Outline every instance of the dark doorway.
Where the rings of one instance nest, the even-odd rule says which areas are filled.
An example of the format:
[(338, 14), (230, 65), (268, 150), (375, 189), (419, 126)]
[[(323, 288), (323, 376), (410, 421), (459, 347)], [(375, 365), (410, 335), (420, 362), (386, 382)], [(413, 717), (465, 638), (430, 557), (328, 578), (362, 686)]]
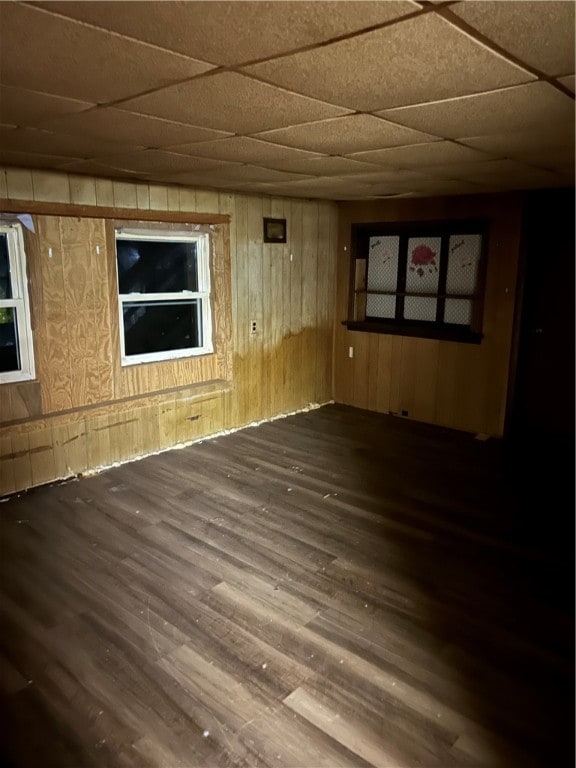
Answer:
[(521, 306), (518, 327), (518, 359), (511, 390), (507, 437), (511, 475), (522, 486), (525, 503), (521, 527), (525, 534), (552, 549), (555, 556), (572, 559), (574, 538), (575, 433), (575, 296), (574, 189), (531, 191), (524, 196), (522, 260), (520, 286)]

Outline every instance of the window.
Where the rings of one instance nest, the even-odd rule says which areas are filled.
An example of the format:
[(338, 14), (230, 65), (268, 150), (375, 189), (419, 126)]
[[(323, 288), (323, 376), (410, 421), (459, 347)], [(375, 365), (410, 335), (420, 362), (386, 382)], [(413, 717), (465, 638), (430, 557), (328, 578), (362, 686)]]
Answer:
[(481, 335), (485, 251), (487, 238), (485, 225), (480, 222), (456, 222), (437, 224), (360, 224), (352, 226), (352, 292), (350, 304), (350, 319), (345, 323), (350, 329), (480, 343)]
[(119, 303), (121, 354), (122, 365), (128, 365), (205, 354), (213, 351), (210, 294), (209, 235), (205, 233), (178, 232), (171, 230), (132, 230), (124, 229), (116, 230), (116, 245)]
[(35, 375), (32, 335), (27, 285), (26, 262), (22, 230), (20, 224), (9, 224), (1, 223), (0, 228), (0, 384), (34, 379)]

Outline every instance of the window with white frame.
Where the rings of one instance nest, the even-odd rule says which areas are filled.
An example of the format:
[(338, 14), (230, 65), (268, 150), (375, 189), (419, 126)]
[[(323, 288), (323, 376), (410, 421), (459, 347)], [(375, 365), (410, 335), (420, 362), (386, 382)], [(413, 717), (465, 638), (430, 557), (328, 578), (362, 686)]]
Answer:
[(34, 359), (24, 243), (21, 225), (1, 223), (0, 228), (0, 384), (34, 379), (35, 375)]
[(183, 232), (159, 229), (122, 229), (116, 230), (116, 246), (119, 304), (121, 363), (127, 365), (206, 354), (213, 351), (210, 289), (209, 234), (200, 232)]

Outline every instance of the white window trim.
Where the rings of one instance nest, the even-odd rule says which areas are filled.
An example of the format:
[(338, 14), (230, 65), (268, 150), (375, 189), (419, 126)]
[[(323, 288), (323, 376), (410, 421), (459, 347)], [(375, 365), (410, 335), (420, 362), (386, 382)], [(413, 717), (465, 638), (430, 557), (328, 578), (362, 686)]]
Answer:
[[(213, 345), (210, 270), (210, 242), (208, 233), (177, 232), (172, 230), (148, 230), (122, 228), (116, 230), (116, 240), (130, 240), (180, 242), (195, 242), (197, 247), (198, 286), (200, 290), (163, 293), (141, 293), (119, 294), (118, 268), (117, 269), (117, 286), (119, 306), (119, 320), (121, 365), (125, 366), (184, 358), (209, 354), (214, 351)], [(124, 319), (123, 304), (132, 302), (143, 301), (149, 303), (156, 302), (189, 300), (200, 298), (203, 346), (136, 355), (126, 355), (125, 348)]]
[(22, 228), (20, 224), (0, 224), (0, 233), (7, 235), (8, 250), (12, 292), (12, 299), (0, 299), (0, 308), (15, 308), (17, 317), (17, 336), (19, 351), (20, 369), (16, 371), (0, 372), (0, 384), (31, 380), (35, 379), (35, 367), (32, 332), (28, 290), (28, 283), (26, 265), (26, 258)]

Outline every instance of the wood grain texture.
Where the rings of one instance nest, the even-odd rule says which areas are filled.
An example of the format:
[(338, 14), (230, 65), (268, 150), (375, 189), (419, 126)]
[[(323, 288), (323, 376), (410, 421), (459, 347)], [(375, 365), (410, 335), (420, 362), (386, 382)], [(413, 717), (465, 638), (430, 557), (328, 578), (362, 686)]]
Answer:
[[(520, 242), (520, 198), (516, 195), (483, 196), (372, 203), (345, 203), (340, 205), (335, 363), (335, 399), (340, 402), (387, 412), (400, 413), (406, 410), (409, 418), (470, 431), (499, 436), (503, 434), (512, 337), (513, 317)], [(446, 220), (460, 218), (488, 219), (490, 226), (487, 281), (484, 308), (483, 339), (480, 345), (381, 335), (377, 344), (364, 332), (350, 332), (340, 323), (347, 318), (350, 280), (350, 229), (353, 222)], [(354, 346), (354, 359), (348, 359), (348, 348)]]
[[(0, 578), (0, 707), (0, 760), (13, 768), (36, 768), (40, 749), (54, 768), (159, 768), (193, 766), (401, 768), (431, 767), (566, 768), (573, 764), (573, 613), (571, 559), (558, 547), (566, 528), (542, 533), (542, 526), (528, 515), (528, 499), (549, 500), (567, 521), (572, 510), (567, 479), (556, 483), (545, 472), (531, 485), (514, 472), (500, 441), (480, 442), (463, 433), (342, 406), (328, 406), (128, 464), (79, 481), (36, 489), (2, 504)], [(105, 417), (91, 428), (102, 436), (101, 457), (111, 455), (111, 434), (119, 428), (142, 441), (144, 420), (133, 414), (131, 424)], [(212, 399), (188, 410), (207, 417), (220, 401)], [(58, 440), (78, 444), (80, 432), (66, 436), (63, 428)], [(38, 433), (33, 443), (40, 450), (46, 439)], [(173, 413), (186, 408), (175, 401)]]
[[(41, 393), (41, 404), (31, 396), (25, 403), (17, 397), (2, 398), (0, 437), (33, 433), (41, 429), (52, 442), (53, 480), (140, 456), (221, 431), (332, 399), (332, 330), (336, 276), (335, 253), (336, 205), (315, 201), (296, 201), (97, 179), (70, 177), (69, 182), (76, 198), (95, 196), (97, 206), (63, 206), (59, 203), (12, 200), (7, 208), (36, 213), (37, 235), (27, 235), (38, 379), (27, 391)], [(114, 223), (123, 220), (140, 221), (145, 229), (164, 219), (170, 228), (215, 221), (211, 236), (213, 255), (211, 267), (215, 354), (173, 361), (126, 367), (120, 365)], [(0, 482), (0, 494), (31, 486), (34, 477), (45, 477), (47, 464), (31, 472), (40, 455), (33, 453), (25, 486), (15, 484), (11, 446), (6, 445), (0, 454), (0, 462), (12, 468)], [(288, 219), (289, 242), (281, 245), (262, 243), (262, 218), (265, 214)], [(71, 446), (79, 448), (79, 461), (75, 461)], [(250, 320), (256, 320), (257, 333), (251, 333)], [(134, 208), (115, 209), (123, 201)], [(196, 415), (193, 408), (200, 400), (203, 404)]]

